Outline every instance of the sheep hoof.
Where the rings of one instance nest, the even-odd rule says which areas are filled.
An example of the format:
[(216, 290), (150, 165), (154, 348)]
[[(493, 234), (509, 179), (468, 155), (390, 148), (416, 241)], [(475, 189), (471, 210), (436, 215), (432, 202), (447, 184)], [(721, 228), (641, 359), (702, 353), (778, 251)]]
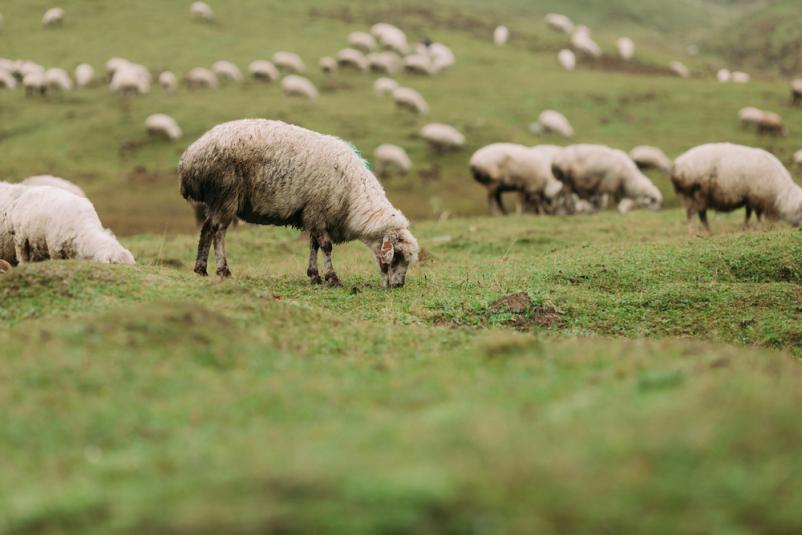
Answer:
[(231, 271), (226, 267), (219, 269), (216, 272), (219, 277), (224, 278), (230, 278), (232, 275)]
[(201, 276), (205, 277), (208, 276), (207, 269), (205, 265), (196, 265), (194, 272)]
[(316, 274), (314, 275), (310, 275), (310, 283), (313, 285), (320, 285), (322, 284), (322, 280), (320, 276)]
[(336, 274), (332, 272), (326, 274), (325, 279), (329, 287), (336, 288), (342, 287), (342, 284)]

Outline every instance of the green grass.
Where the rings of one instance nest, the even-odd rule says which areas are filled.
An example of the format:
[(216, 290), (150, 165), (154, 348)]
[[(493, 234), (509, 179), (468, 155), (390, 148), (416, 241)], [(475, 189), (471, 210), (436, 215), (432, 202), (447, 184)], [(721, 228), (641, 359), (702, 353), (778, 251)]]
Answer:
[[(38, 26), (47, 1), (5, 1), (0, 54), (70, 68), (86, 60), (98, 69), (115, 54), (178, 73), (225, 58), (241, 66), (282, 49), (300, 52), (322, 94), (315, 104), (286, 99), (276, 86), (246, 85), (123, 100), (98, 87), (44, 100), (0, 90), (0, 180), (50, 171), (84, 186), (105, 222), (138, 259), (134, 268), (65, 261), (25, 265), (0, 276), (0, 533), (797, 533), (802, 531), (802, 421), (799, 417), (802, 344), (802, 234), (777, 222), (740, 232), (741, 214), (712, 216), (713, 236), (690, 236), (666, 176), (651, 174), (667, 199), (663, 212), (566, 217), (487, 217), (483, 190), (468, 177), (467, 160), (472, 150), (494, 141), (561, 142), (526, 132), (542, 108), (560, 109), (572, 120), (580, 142), (599, 142), (626, 149), (644, 143), (659, 145), (672, 157), (701, 142), (730, 141), (768, 148), (789, 164), (802, 124), (800, 112), (787, 108), (787, 83), (768, 65), (750, 85), (717, 84), (711, 74), (731, 62), (705, 40), (784, 3), (717, 0), (522, 1), (292, 2), (249, 0), (213, 4), (221, 21), (209, 26), (188, 20), (188, 3), (65, 0), (66, 27), (48, 32)], [(384, 181), (390, 199), (409, 216), (424, 251), (402, 290), (382, 290), (371, 252), (359, 243), (337, 247), (333, 258), (344, 288), (310, 287), (305, 274), (307, 246), (295, 230), (241, 226), (228, 234), (231, 280), (201, 279), (192, 273), (196, 240), (190, 211), (177, 193), (176, 161), (188, 144), (217, 122), (244, 117), (279, 118), (351, 140), (368, 156), (385, 141), (405, 146), (416, 165), (412, 176)], [(345, 35), (381, 19), (398, 23), (415, 39), (428, 35), (453, 47), (458, 65), (433, 79), (397, 76), (426, 95), (433, 112), (426, 118), (410, 117), (371, 93), (372, 76), (343, 72), (330, 84), (316, 70), (317, 59), (345, 46)], [(590, 25), (603, 48), (611, 53), (620, 34), (637, 39), (639, 60), (630, 66), (611, 60), (565, 74), (553, 59), (565, 38), (546, 29), (541, 16), (554, 9)], [(736, 111), (747, 104), (782, 111), (792, 136), (769, 140), (737, 128)], [(466, 150), (441, 157), (429, 154), (415, 132), (428, 121), (451, 122), (467, 135)], [(154, 112), (171, 113), (186, 135), (175, 144), (147, 139), (143, 119)], [(698, 77), (680, 81), (663, 73), (670, 59), (683, 59)], [(513, 30), (509, 47), (491, 46), (492, 29), (502, 22)], [(519, 309), (497, 304), (514, 293), (529, 299)], [(685, 47), (703, 42), (703, 56), (684, 57)], [(759, 49), (747, 44), (746, 65)]]

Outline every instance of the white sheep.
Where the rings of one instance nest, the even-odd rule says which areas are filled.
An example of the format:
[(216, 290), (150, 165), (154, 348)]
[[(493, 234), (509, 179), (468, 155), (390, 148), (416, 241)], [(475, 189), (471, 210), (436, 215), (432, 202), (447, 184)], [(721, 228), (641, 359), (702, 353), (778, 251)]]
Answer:
[(717, 80), (722, 83), (726, 83), (732, 81), (732, 75), (731, 71), (725, 68), (721, 68), (717, 73)]
[(329, 76), (333, 74), (337, 71), (338, 67), (337, 62), (334, 58), (329, 56), (324, 56), (319, 61), (319, 65), (322, 71), (325, 75)]
[(639, 168), (643, 170), (650, 169), (656, 169), (666, 173), (671, 172), (672, 162), (662, 150), (653, 146), (642, 145), (634, 147), (630, 152), (629, 155)]
[(17, 84), (16, 80), (11, 72), (5, 69), (0, 69), (0, 87), (8, 89), (12, 89), (16, 88)]
[(403, 65), (405, 72), (412, 74), (425, 75), (429, 75), (433, 74), (433, 68), (429, 56), (421, 54), (410, 54), (404, 58)]
[(172, 141), (180, 139), (182, 135), (182, 131), (175, 120), (167, 114), (151, 114), (146, 118), (145, 125), (147, 131), (149, 135), (157, 137), (162, 137)]
[(359, 50), (351, 48), (347, 48), (341, 50), (336, 53), (335, 57), (340, 68), (349, 68), (364, 71), (368, 70), (368, 62), (364, 54)]
[(201, 229), (195, 273), (206, 275), (209, 250), (214, 241), (218, 276), (230, 276), (225, 253), (225, 231), (235, 217), (254, 224), (290, 225), (308, 231), (310, 238), (310, 255), (307, 275), (313, 284), (321, 284), (317, 263), (318, 249), (323, 248), (326, 268), (325, 280), (334, 287), (341, 284), (331, 262), (332, 245), (358, 239), (373, 249), (386, 288), (404, 286), (407, 269), (417, 259), (419, 247), (409, 228), (409, 222), (388, 200), (379, 182), (352, 146), (339, 139), (278, 121), (250, 119), (225, 123), (212, 128), (186, 150), (179, 163), (180, 189), (185, 200), (206, 205), (208, 215)]
[(545, 21), (549, 28), (569, 35), (574, 32), (574, 25), (570, 18), (561, 14), (550, 13), (545, 16)]
[(391, 50), (403, 56), (407, 54), (409, 50), (406, 34), (398, 28), (392, 25), (384, 23), (377, 23), (371, 27), (371, 32), (377, 39), (380, 46), (385, 49)]
[(382, 77), (374, 81), (373, 87), (376, 94), (380, 96), (384, 96), (391, 95), (395, 89), (397, 89), (399, 86), (398, 82), (390, 78)]
[(148, 94), (150, 90), (151, 76), (147, 69), (140, 65), (134, 64), (127, 64), (119, 67), (115, 70), (110, 85), (111, 91), (117, 94), (126, 95), (143, 95)]
[(403, 175), (408, 174), (412, 167), (412, 162), (405, 150), (401, 146), (390, 144), (382, 144), (376, 148), (374, 153), (376, 174), (381, 177), (388, 177), (394, 172)]
[(228, 81), (236, 83), (241, 83), (243, 80), (243, 76), (241, 71), (234, 63), (227, 61), (217, 61), (212, 66), (212, 72), (217, 76), (218, 80), (224, 81)]
[(635, 51), (635, 45), (633, 40), (627, 37), (622, 37), (617, 40), (617, 47), (619, 54), (620, 58), (626, 61), (630, 60), (634, 57)]
[(378, 46), (377, 42), (374, 36), (368, 33), (359, 31), (357, 32), (352, 32), (348, 37), (348, 42), (351, 47), (358, 49), (366, 53), (370, 52), (376, 49)]
[(792, 101), (792, 105), (797, 106), (802, 102), (802, 79), (793, 79), (790, 84)]
[(453, 66), (456, 62), (456, 58), (453, 52), (449, 47), (442, 43), (434, 42), (427, 47), (432, 67), (435, 72), (439, 72)]
[(159, 74), (158, 79), (158, 84), (165, 92), (169, 94), (173, 94), (177, 91), (178, 85), (178, 81), (176, 76), (173, 72), (169, 71), (164, 71)]
[(494, 30), (493, 39), (495, 46), (504, 46), (507, 42), (509, 38), (509, 29), (505, 26), (499, 26)]
[(77, 87), (83, 88), (89, 86), (93, 81), (95, 74), (94, 69), (90, 64), (82, 63), (77, 66), (74, 72)]
[(189, 89), (217, 89), (219, 86), (219, 81), (216, 75), (210, 70), (203, 67), (197, 67), (192, 69), (185, 75), (184, 80), (185, 83)]
[(638, 168), (626, 152), (599, 145), (580, 144), (564, 148), (555, 158), (552, 164), (552, 174), (564, 184), (569, 192), (577, 194), (580, 198), (588, 200), (600, 207), (606, 194), (617, 203), (625, 199), (633, 200), (635, 206), (656, 210), (660, 208), (662, 201), (662, 194), (655, 186)]
[(574, 134), (574, 130), (567, 118), (562, 114), (554, 110), (544, 110), (540, 115), (537, 122), (530, 125), (530, 132), (537, 134), (545, 134), (554, 133), (567, 138), (571, 138)]
[(429, 107), (422, 95), (412, 88), (404, 87), (398, 87), (392, 91), (392, 95), (393, 99), (398, 107), (415, 113), (423, 115), (428, 113)]
[(285, 51), (278, 51), (272, 57), (272, 62), (278, 69), (293, 73), (300, 74), (306, 71), (306, 67), (303, 61), (298, 54)]
[(751, 80), (751, 76), (747, 73), (739, 71), (733, 71), (732, 74), (732, 81), (735, 83), (747, 83)]
[(672, 61), (669, 65), (671, 71), (677, 76), (684, 78), (690, 78), (690, 72), (688, 68), (682, 63), (678, 61)]
[(380, 52), (374, 52), (367, 55), (365, 59), (366, 60), (368, 69), (373, 72), (382, 73), (394, 73), (399, 70), (403, 62), (402, 58), (394, 52), (390, 51), (384, 51)]
[(316, 100), (319, 95), (317, 90), (312, 82), (306, 78), (298, 75), (289, 75), (282, 79), (281, 84), (282, 89), (285, 95), (305, 98), (309, 100)]
[(5, 260), (12, 264), (33, 262), (51, 259), (75, 259), (117, 264), (135, 264), (133, 255), (119, 243), (111, 232), (104, 229), (91, 202), (65, 190), (48, 186), (34, 186), (0, 183), (0, 252)]
[(264, 60), (256, 60), (249, 64), (249, 72), (255, 80), (263, 82), (272, 82), (277, 80), (280, 76), (278, 70), (270, 61)]
[(66, 71), (60, 68), (51, 68), (45, 71), (44, 78), (45, 85), (48, 90), (55, 91), (71, 91), (73, 86), (72, 81)]
[(23, 76), (22, 84), (25, 89), (27, 97), (37, 92), (44, 96), (47, 87), (45, 81), (44, 72), (40, 71), (30, 71)]
[(42, 23), (44, 27), (52, 27), (59, 26), (63, 25), (65, 18), (65, 13), (64, 9), (55, 7), (47, 10), (44, 14), (42, 19)]
[(676, 159), (671, 178), (675, 190), (686, 206), (689, 233), (693, 233), (693, 219), (697, 214), (708, 233), (710, 229), (705, 211), (709, 209), (728, 212), (742, 207), (746, 207), (745, 227), (754, 211), (759, 222), (763, 215), (773, 219), (779, 218), (798, 228), (802, 222), (802, 188), (795, 184), (787, 170), (775, 156), (764, 150), (726, 143), (712, 143), (693, 148)]
[(571, 43), (576, 50), (584, 54), (593, 58), (600, 58), (602, 55), (602, 51), (600, 47), (592, 38), (589, 29), (585, 26), (577, 26), (571, 38)]
[(758, 133), (779, 136), (783, 136), (787, 135), (787, 130), (781, 116), (775, 112), (767, 111), (762, 111), (761, 117), (757, 124)]
[(190, 9), (190, 13), (191, 17), (200, 20), (207, 22), (211, 22), (215, 20), (215, 15), (210, 5), (202, 1), (196, 1), (191, 4)]
[(431, 123), (424, 126), (420, 131), (420, 135), (427, 143), (430, 148), (437, 153), (441, 153), (462, 148), (465, 143), (465, 136), (452, 126), (441, 123)]
[(65, 179), (51, 175), (34, 175), (26, 178), (19, 183), (21, 184), (31, 186), (48, 186), (58, 188), (71, 193), (80, 197), (87, 198), (86, 194), (80, 187)]
[(574, 52), (569, 49), (562, 49), (558, 54), (558, 61), (563, 68), (568, 71), (572, 71), (575, 69), (577, 61)]
[(739, 122), (743, 128), (753, 126), (757, 127), (763, 117), (763, 111), (754, 107), (743, 107), (738, 113)]
[(118, 57), (113, 57), (108, 60), (105, 65), (106, 74), (109, 81), (111, 81), (116, 71), (120, 69), (130, 65), (132, 63), (126, 59)]

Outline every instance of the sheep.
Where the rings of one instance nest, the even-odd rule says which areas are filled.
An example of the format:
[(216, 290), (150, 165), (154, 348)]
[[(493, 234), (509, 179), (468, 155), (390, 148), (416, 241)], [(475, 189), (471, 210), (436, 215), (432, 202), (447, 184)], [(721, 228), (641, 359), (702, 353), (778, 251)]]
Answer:
[(451, 49), (443, 43), (433, 42), (427, 47), (430, 60), (434, 72), (439, 72), (448, 68), (454, 65), (456, 61), (455, 55)]
[(491, 213), (498, 211), (503, 214), (507, 213), (501, 199), (502, 192), (519, 192), (525, 207), (538, 213), (544, 211), (544, 202), (548, 205), (564, 188), (553, 176), (550, 168), (552, 155), (547, 148), (531, 148), (516, 144), (506, 143), (495, 143), (481, 148), (474, 153), (470, 159), (469, 166), (474, 180), (483, 185), (488, 191), (488, 200)]
[(125, 59), (117, 57), (113, 57), (108, 60), (105, 65), (105, 68), (108, 80), (111, 81), (116, 71), (120, 69), (130, 65), (132, 63)]
[(217, 89), (219, 86), (219, 81), (216, 75), (211, 70), (201, 67), (197, 67), (190, 70), (184, 77), (184, 82), (189, 89)]
[(726, 83), (732, 81), (732, 75), (731, 71), (725, 68), (721, 68), (717, 73), (717, 80), (722, 83)]
[(329, 56), (325, 56), (320, 59), (319, 64), (321, 70), (325, 75), (330, 76), (336, 72), (338, 68), (337, 62), (334, 58)]
[(569, 35), (574, 32), (574, 24), (567, 16), (559, 14), (550, 13), (545, 16), (545, 21), (549, 28)]
[(419, 134), (427, 143), (430, 149), (438, 153), (443, 153), (452, 150), (457, 150), (463, 147), (465, 143), (465, 136), (453, 127), (449, 125), (441, 123), (431, 123), (426, 125), (420, 130)]
[(117, 94), (126, 95), (144, 95), (150, 92), (151, 75), (143, 66), (134, 64), (129, 64), (121, 66), (115, 70), (110, 84), (111, 91)]
[(21, 184), (31, 186), (48, 186), (62, 189), (80, 197), (87, 198), (86, 194), (81, 188), (69, 181), (60, 177), (49, 175), (34, 175), (26, 178), (19, 183)]
[(671, 71), (677, 76), (684, 78), (689, 78), (690, 72), (688, 68), (682, 63), (678, 61), (672, 61), (669, 66)]
[(348, 37), (348, 42), (351, 47), (358, 49), (366, 53), (370, 52), (376, 49), (378, 46), (377, 42), (374, 36), (365, 32), (352, 32)]
[(592, 38), (590, 34), (590, 30), (584, 26), (580, 26), (575, 29), (571, 39), (571, 43), (576, 50), (584, 54), (593, 58), (600, 58), (602, 55), (602, 51), (600, 47)]
[(569, 49), (562, 49), (558, 54), (558, 61), (563, 68), (568, 71), (573, 71), (576, 66), (576, 57), (574, 53)]
[(390, 176), (394, 171), (402, 175), (407, 175), (410, 171), (412, 167), (412, 162), (404, 149), (400, 146), (389, 144), (382, 144), (376, 148), (374, 155), (376, 162), (376, 174), (382, 178)]
[(168, 115), (159, 113), (151, 115), (146, 118), (145, 125), (147, 131), (150, 136), (162, 137), (172, 141), (180, 139), (182, 135), (182, 132), (176, 121)]
[(763, 111), (759, 109), (752, 107), (743, 107), (738, 113), (739, 121), (742, 127), (746, 128), (750, 126), (757, 126), (763, 118)]
[(201, 1), (197, 1), (192, 3), (190, 7), (190, 14), (192, 18), (203, 21), (208, 22), (213, 22), (215, 19), (215, 15), (211, 7), (206, 3)]
[(677, 158), (671, 176), (672, 183), (677, 194), (686, 206), (689, 233), (693, 234), (693, 217), (698, 215), (705, 229), (710, 232), (706, 209), (729, 212), (742, 207), (746, 208), (744, 227), (748, 227), (752, 212), (754, 211), (759, 222), (763, 215), (773, 219), (781, 219), (798, 228), (802, 223), (802, 189), (795, 184), (787, 170), (775, 156), (761, 149), (726, 143), (713, 143), (695, 147)]
[(217, 76), (218, 80), (225, 81), (230, 81), (236, 83), (241, 83), (243, 80), (243, 76), (241, 71), (234, 63), (227, 61), (217, 61), (212, 66), (212, 72)]
[(51, 27), (62, 26), (64, 22), (65, 17), (65, 13), (64, 9), (60, 8), (49, 8), (44, 14), (42, 19), (42, 23), (44, 27)]
[(573, 128), (567, 118), (562, 114), (553, 110), (545, 110), (540, 115), (537, 122), (530, 125), (530, 131), (537, 134), (542, 133), (555, 133), (564, 137), (569, 138), (573, 137), (574, 133)]
[(370, 71), (380, 73), (393, 73), (399, 70), (403, 62), (403, 60), (395, 52), (387, 51), (375, 52), (371, 53), (366, 56), (367, 66)]
[(159, 86), (168, 94), (173, 94), (177, 91), (178, 83), (177, 78), (173, 72), (169, 71), (164, 71), (159, 74), (158, 81)]
[(503, 46), (507, 43), (509, 36), (509, 29), (505, 26), (499, 26), (494, 30), (493, 39), (495, 46)]
[(66, 71), (60, 68), (52, 68), (45, 71), (44, 78), (45, 85), (48, 90), (68, 91), (72, 90), (73, 84)]
[(81, 88), (87, 87), (87, 86), (91, 85), (95, 75), (93, 67), (88, 64), (84, 63), (77, 66), (74, 73), (77, 86)]
[(247, 119), (220, 124), (208, 131), (185, 151), (179, 163), (180, 191), (184, 199), (206, 206), (208, 214), (200, 233), (195, 272), (205, 277), (210, 246), (214, 242), (218, 276), (231, 277), (225, 254), (225, 235), (227, 227), (235, 217), (254, 224), (290, 225), (308, 232), (310, 237), (310, 255), (307, 274), (312, 284), (321, 284), (317, 263), (318, 249), (323, 248), (326, 268), (325, 281), (333, 287), (341, 284), (331, 262), (332, 245), (359, 239), (371, 248), (378, 262), (384, 288), (403, 287), (407, 270), (417, 259), (419, 247), (409, 228), (409, 222), (388, 200), (378, 181), (352, 146), (339, 139), (279, 121)]
[(795, 79), (790, 83), (791, 89), (791, 104), (794, 106), (799, 106), (802, 101), (802, 79)]
[(763, 111), (760, 119), (757, 124), (758, 134), (781, 136), (787, 135), (787, 131), (782, 118), (779, 114), (769, 111)]
[(371, 29), (371, 33), (376, 37), (381, 48), (394, 51), (400, 55), (405, 55), (409, 52), (409, 47), (407, 42), (407, 38), (404, 32), (398, 28), (392, 25), (384, 23), (377, 23)]
[(666, 173), (670, 173), (672, 165), (671, 161), (665, 153), (659, 148), (651, 146), (642, 145), (634, 147), (630, 152), (629, 156), (641, 170), (656, 169)]
[(0, 183), (0, 256), (12, 265), (54, 259), (76, 259), (115, 264), (135, 264), (134, 256), (119, 243), (111, 232), (104, 229), (91, 202), (65, 190), (48, 186), (34, 186)]
[(341, 50), (336, 53), (335, 57), (340, 68), (348, 68), (355, 69), (359, 71), (364, 71), (368, 70), (368, 62), (365, 56), (361, 51), (351, 48), (347, 48)]
[(552, 166), (552, 174), (566, 186), (567, 190), (583, 199), (589, 200), (600, 207), (604, 195), (608, 195), (617, 203), (624, 199), (631, 199), (635, 206), (657, 210), (661, 207), (662, 195), (652, 182), (640, 171), (630, 157), (622, 151), (599, 145), (580, 144), (564, 148), (554, 159)]
[(735, 83), (747, 83), (751, 80), (751, 76), (747, 73), (739, 71), (733, 71), (732, 74), (732, 81)]
[(17, 82), (13, 75), (8, 71), (4, 69), (0, 69), (0, 87), (8, 89), (13, 89), (17, 87)]
[(418, 92), (411, 88), (405, 87), (398, 87), (392, 91), (392, 95), (393, 99), (398, 107), (418, 114), (424, 115), (428, 113), (429, 107), (426, 101)]
[(249, 72), (255, 80), (263, 82), (272, 82), (277, 80), (280, 76), (278, 70), (270, 61), (262, 60), (256, 60), (249, 64)]
[(309, 100), (316, 100), (319, 96), (317, 90), (311, 81), (304, 77), (297, 75), (287, 75), (281, 82), (281, 86), (285, 95), (290, 96), (295, 96), (305, 98)]
[(617, 47), (619, 54), (620, 58), (626, 61), (630, 60), (634, 57), (635, 49), (635, 45), (631, 38), (626, 37), (622, 37), (617, 40)]
[(26, 96), (29, 96), (36, 92), (37, 92), (44, 96), (47, 87), (45, 81), (44, 72), (38, 71), (31, 71), (24, 75), (22, 82), (22, 84), (26, 92)]
[(384, 77), (376, 79), (373, 85), (374, 91), (377, 95), (382, 96), (391, 95), (395, 89), (399, 87), (398, 81), (389, 78)]
[(291, 52), (281, 51), (275, 53), (272, 58), (272, 62), (278, 69), (293, 73), (300, 74), (306, 71), (306, 67), (300, 56)]
[(434, 74), (429, 57), (427, 55), (417, 54), (412, 54), (405, 57), (403, 61), (404, 71), (411, 74), (428, 75)]

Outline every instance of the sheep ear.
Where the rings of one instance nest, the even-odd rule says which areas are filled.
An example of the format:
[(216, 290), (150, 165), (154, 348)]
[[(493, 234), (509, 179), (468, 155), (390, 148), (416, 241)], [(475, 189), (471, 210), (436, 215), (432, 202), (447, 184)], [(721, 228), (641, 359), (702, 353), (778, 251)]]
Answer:
[(394, 247), (390, 239), (386, 235), (383, 239), (380, 250), (379, 258), (381, 262), (388, 265), (392, 262), (394, 255)]

